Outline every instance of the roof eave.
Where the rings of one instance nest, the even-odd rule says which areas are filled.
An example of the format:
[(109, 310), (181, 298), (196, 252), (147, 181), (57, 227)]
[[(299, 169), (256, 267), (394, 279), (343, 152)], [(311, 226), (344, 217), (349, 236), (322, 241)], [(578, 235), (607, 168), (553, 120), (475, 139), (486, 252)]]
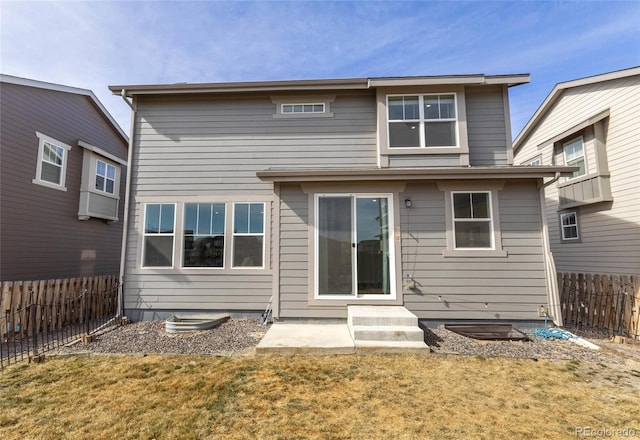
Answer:
[(502, 179), (508, 178), (513, 179), (554, 177), (558, 172), (562, 175), (568, 175), (578, 169), (577, 167), (559, 166), (513, 166), (509, 167), (490, 167), (414, 168), (323, 168), (269, 169), (257, 172), (256, 176), (263, 181), (276, 182), (342, 181), (419, 180), (441, 180)]

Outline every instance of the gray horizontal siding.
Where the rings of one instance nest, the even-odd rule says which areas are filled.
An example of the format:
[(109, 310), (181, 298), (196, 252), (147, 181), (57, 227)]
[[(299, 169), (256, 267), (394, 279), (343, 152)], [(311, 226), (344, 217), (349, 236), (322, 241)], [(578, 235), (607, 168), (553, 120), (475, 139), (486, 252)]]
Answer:
[[(122, 159), (127, 159), (127, 145), (86, 96), (3, 83), (0, 88), (1, 111), (0, 116), (0, 200), (2, 204), (0, 211), (0, 281), (42, 279), (110, 274), (117, 274), (119, 270), (122, 223), (108, 224), (103, 220), (93, 218), (86, 221), (78, 221), (83, 150), (78, 144), (79, 139), (96, 146)], [(66, 174), (66, 192), (31, 183), (36, 173), (38, 146), (36, 130), (72, 147), (69, 153)], [(120, 197), (124, 198), (126, 168), (121, 168)], [(124, 204), (119, 206), (119, 218), (122, 219)]]
[(162, 101), (152, 98), (141, 98), (136, 123), (135, 195), (162, 195), (177, 192), (181, 194), (227, 194), (237, 192), (269, 194), (272, 190), (272, 185), (255, 178), (256, 171), (280, 167), (359, 167), (376, 165), (375, 97), (371, 93), (359, 94), (338, 94), (330, 107), (335, 116), (328, 118), (274, 118), (275, 106), (267, 95), (229, 99), (214, 97), (166, 98)]
[(535, 181), (518, 183), (507, 182), (503, 190), (498, 192), (503, 249), (508, 252), (508, 258), (444, 258), (441, 251), (446, 248), (445, 233), (444, 194), (433, 184), (409, 184), (401, 197), (410, 196), (413, 202), (411, 210), (401, 209), (402, 246), (403, 250), (402, 260), (403, 274), (414, 278), (418, 288), (418, 292), (404, 291), (405, 306), (422, 318), (429, 319), (537, 319), (536, 307), (547, 303), (538, 196)]
[(389, 156), (389, 167), (393, 168), (396, 167), (400, 168), (407, 167), (451, 167), (460, 166), (460, 157), (456, 154), (449, 155), (411, 155)]
[(465, 89), (465, 97), (467, 113), (467, 122), (469, 149), (469, 160), (471, 165), (507, 165), (507, 133), (505, 125), (505, 112), (501, 86), (485, 87), (469, 87)]
[[(404, 305), (421, 318), (440, 319), (537, 319), (537, 306), (547, 303), (538, 193), (535, 181), (507, 182), (504, 189), (498, 193), (503, 247), (508, 253), (508, 258), (444, 258), (443, 251), (446, 247), (445, 231), (444, 194), (434, 183), (409, 183), (400, 198), (410, 197), (414, 203), (411, 209), (401, 208), (402, 256), (402, 276), (412, 276), (417, 284), (418, 292), (404, 291)], [(319, 307), (308, 305), (309, 274), (308, 269), (308, 195), (303, 193), (297, 185), (281, 185), (281, 212), (280, 305), (280, 317), (288, 318), (346, 317), (346, 307)]]

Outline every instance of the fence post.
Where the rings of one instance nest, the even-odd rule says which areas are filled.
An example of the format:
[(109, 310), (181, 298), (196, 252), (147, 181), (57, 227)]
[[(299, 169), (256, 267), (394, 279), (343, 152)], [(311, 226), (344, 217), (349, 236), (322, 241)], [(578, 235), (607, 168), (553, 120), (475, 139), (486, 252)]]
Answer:
[(33, 298), (34, 294), (33, 290), (29, 293), (31, 293), (31, 299), (29, 309), (30, 307), (29, 313), (31, 317), (31, 329), (33, 344), (33, 357), (36, 358), (38, 357), (37, 331), (36, 305)]
[(90, 303), (88, 299), (88, 291), (85, 287), (84, 296), (83, 294), (84, 308), (84, 317), (86, 329), (86, 335), (89, 335), (90, 330), (89, 329), (89, 305)]

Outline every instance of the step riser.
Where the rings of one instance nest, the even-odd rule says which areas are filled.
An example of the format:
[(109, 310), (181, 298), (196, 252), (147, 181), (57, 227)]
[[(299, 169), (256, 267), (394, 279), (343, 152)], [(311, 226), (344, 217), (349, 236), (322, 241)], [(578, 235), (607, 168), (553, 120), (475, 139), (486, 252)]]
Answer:
[(353, 337), (355, 341), (424, 341), (424, 334), (421, 330), (417, 329), (417, 331), (401, 330), (391, 331), (373, 330), (361, 330), (354, 330)]
[(412, 326), (418, 327), (418, 321), (417, 317), (397, 317), (381, 316), (377, 317), (365, 316), (351, 316), (349, 319), (349, 325), (352, 326)]

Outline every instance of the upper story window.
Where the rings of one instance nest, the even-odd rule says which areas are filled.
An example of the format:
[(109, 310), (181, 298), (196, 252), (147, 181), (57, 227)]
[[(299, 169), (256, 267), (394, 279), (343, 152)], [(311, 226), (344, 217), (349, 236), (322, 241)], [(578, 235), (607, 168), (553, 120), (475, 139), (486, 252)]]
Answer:
[(66, 191), (65, 183), (68, 154), (72, 147), (68, 145), (36, 131), (36, 135), (39, 139), (38, 155), (36, 172), (36, 176), (33, 183), (61, 190)]
[(580, 237), (579, 235), (577, 214), (576, 210), (571, 212), (562, 213), (560, 214), (561, 234), (561, 242), (575, 241), (579, 241)]
[(583, 137), (581, 136), (563, 144), (563, 152), (565, 165), (579, 167), (579, 169), (572, 174), (571, 178), (581, 177), (587, 173), (584, 149)]
[(540, 156), (537, 157), (529, 161), (528, 164), (530, 166), (541, 166), (542, 164), (542, 160)]
[(114, 194), (115, 188), (116, 170), (115, 166), (109, 164), (101, 160), (96, 160), (96, 168), (95, 189), (99, 191), (105, 192), (109, 194)]
[(455, 94), (431, 94), (423, 95), (387, 96), (388, 118), (388, 135), (389, 147), (396, 148), (457, 147), (457, 115)]
[(282, 104), (281, 111), (283, 114), (294, 113), (325, 113), (325, 103), (300, 103), (298, 104)]

